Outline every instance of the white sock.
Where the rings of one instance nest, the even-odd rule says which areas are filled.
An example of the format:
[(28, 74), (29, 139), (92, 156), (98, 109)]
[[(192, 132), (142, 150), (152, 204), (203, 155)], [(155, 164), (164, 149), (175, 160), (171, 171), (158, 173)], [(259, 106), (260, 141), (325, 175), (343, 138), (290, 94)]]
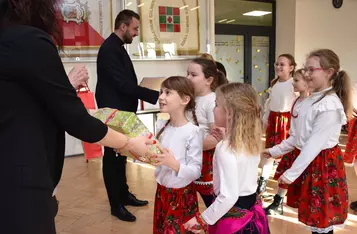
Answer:
[(270, 158), (268, 159), (264, 158), (263, 161), (262, 173), (261, 175), (265, 180), (268, 179), (269, 179), (271, 173), (273, 168), (274, 158)]
[(279, 186), (277, 194), (278, 195), (283, 198), (285, 197), (287, 193), (287, 189), (281, 188)]

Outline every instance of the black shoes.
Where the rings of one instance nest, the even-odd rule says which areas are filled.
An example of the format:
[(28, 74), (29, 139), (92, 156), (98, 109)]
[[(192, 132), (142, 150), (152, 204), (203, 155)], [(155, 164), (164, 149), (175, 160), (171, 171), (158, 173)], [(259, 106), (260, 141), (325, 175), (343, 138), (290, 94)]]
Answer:
[(265, 179), (262, 177), (260, 177), (258, 181), (258, 185), (256, 193), (258, 194), (256, 195), (260, 195), (266, 191), (267, 179)]
[(350, 204), (350, 209), (351, 209), (356, 212), (357, 212), (357, 201), (353, 202)]
[(274, 197), (273, 203), (266, 208), (264, 209), (267, 216), (268, 215), (283, 215), (283, 198), (276, 194)]
[(122, 203), (124, 204), (120, 204), (117, 208), (111, 209), (111, 214), (119, 219), (123, 221), (130, 222), (134, 222), (136, 221), (136, 217), (125, 208), (126, 205), (138, 207), (140, 207), (148, 205), (148, 201), (140, 200), (135, 197), (136, 196), (131, 193), (130, 192), (125, 202)]
[(125, 200), (124, 205), (134, 206), (136, 207), (140, 207), (148, 205), (148, 201), (142, 200), (137, 199), (132, 193), (129, 193), (129, 194), (126, 201)]
[(111, 214), (119, 219), (123, 221), (130, 222), (134, 222), (136, 221), (136, 217), (127, 210), (123, 205), (119, 205), (117, 209), (114, 210), (114, 209), (111, 210)]

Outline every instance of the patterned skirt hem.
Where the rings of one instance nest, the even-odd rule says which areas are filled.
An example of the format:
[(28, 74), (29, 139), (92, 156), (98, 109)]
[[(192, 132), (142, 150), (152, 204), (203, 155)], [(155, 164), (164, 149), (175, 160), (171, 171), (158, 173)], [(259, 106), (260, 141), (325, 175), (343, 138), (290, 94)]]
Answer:
[(305, 225), (307, 229), (313, 232), (322, 233), (328, 233), (333, 230), (339, 229), (343, 229), (345, 226), (345, 224), (339, 224), (330, 226), (326, 228), (322, 228), (312, 227), (305, 224), (301, 222), (300, 223), (304, 225)]

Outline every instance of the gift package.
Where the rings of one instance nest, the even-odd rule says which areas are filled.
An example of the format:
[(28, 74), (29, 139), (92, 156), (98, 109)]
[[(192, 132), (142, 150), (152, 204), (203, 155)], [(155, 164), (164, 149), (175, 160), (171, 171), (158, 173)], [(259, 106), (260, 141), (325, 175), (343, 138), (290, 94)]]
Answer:
[[(135, 113), (117, 110), (109, 108), (103, 108), (95, 111), (92, 115), (96, 118), (100, 120), (108, 126), (114, 130), (126, 135), (131, 138), (139, 136), (152, 136), (151, 140), (152, 139), (158, 142), (152, 134), (148, 129), (137, 116)], [(122, 156), (123, 155), (130, 157), (134, 159), (137, 159), (143, 162), (151, 164), (153, 162), (151, 158), (147, 156), (140, 156), (136, 157), (129, 152), (122, 152)], [(156, 154), (160, 153), (159, 149), (156, 146), (158, 145), (150, 145), (149, 148), (152, 153)]]

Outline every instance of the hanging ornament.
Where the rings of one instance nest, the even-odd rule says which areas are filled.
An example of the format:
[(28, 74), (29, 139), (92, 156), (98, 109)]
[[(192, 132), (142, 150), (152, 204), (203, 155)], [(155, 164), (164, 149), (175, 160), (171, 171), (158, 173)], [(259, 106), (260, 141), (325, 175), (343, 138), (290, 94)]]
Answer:
[(237, 47), (236, 52), (238, 52), (239, 54), (240, 50), (239, 47), (238, 49)]
[(262, 69), (260, 69), (259, 72), (262, 73)]
[(266, 90), (265, 88), (264, 93), (268, 93), (269, 92), (267, 88)]
[(260, 77), (259, 76), (258, 81), (262, 81), (262, 78)]
[(238, 35), (236, 39), (238, 41), (240, 41), (240, 37)]
[(258, 95), (261, 96), (262, 96), (263, 93), (262, 92), (258, 92)]
[(229, 64), (232, 60), (232, 58), (227, 58), (229, 59), (226, 59)]
[(237, 64), (239, 64), (241, 62), (238, 60), (234, 62)]
[(260, 49), (255, 50), (259, 53), (260, 51)]
[(253, 60), (256, 60), (256, 56), (253, 56)]
[(255, 63), (254, 68), (258, 68), (258, 64), (257, 66)]

